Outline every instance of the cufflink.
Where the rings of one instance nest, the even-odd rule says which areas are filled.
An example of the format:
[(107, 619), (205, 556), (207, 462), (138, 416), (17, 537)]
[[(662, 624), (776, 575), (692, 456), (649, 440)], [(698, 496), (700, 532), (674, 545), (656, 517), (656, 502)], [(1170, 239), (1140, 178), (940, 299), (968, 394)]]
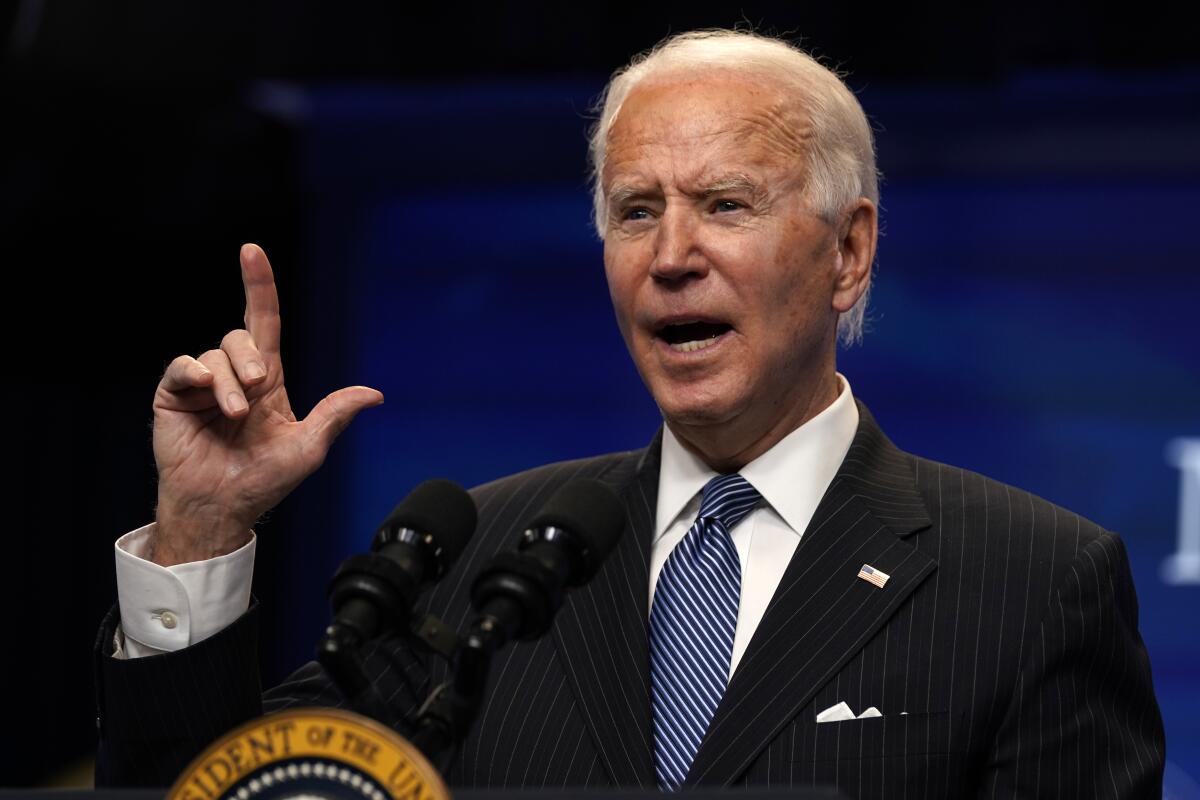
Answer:
[(162, 626), (167, 629), (174, 629), (178, 623), (178, 618), (171, 611), (165, 610), (151, 615), (151, 618), (159, 620)]

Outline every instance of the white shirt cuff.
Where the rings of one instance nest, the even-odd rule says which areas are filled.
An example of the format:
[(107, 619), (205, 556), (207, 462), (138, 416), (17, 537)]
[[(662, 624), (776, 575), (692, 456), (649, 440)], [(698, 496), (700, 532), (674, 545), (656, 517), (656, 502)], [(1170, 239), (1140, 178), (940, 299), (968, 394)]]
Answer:
[(116, 574), (121, 623), (116, 636), (116, 658), (133, 658), (178, 650), (201, 641), (233, 623), (249, 606), (256, 540), (252, 531), (250, 541), (234, 552), (205, 560), (164, 567), (143, 558), (153, 523), (122, 536), (115, 543)]

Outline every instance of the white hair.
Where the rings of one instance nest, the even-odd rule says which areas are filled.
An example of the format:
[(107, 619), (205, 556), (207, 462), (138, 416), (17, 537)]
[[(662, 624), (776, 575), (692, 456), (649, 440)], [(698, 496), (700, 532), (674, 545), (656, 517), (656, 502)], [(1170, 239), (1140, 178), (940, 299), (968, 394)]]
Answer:
[[(872, 131), (860, 104), (839, 76), (808, 54), (785, 41), (745, 31), (715, 29), (693, 31), (669, 37), (650, 50), (640, 54), (613, 75), (597, 103), (598, 118), (591, 131), (589, 147), (592, 170), (594, 223), (602, 238), (607, 224), (607, 200), (601, 183), (609, 132), (626, 98), (636, 86), (652, 77), (658, 78), (706, 69), (765, 76), (779, 81), (790, 91), (795, 91), (812, 131), (806, 156), (805, 196), (813, 211), (830, 223), (837, 223), (846, 206), (865, 196), (878, 206), (878, 184)], [(838, 336), (846, 345), (861, 340), (868, 292), (864, 292), (855, 306), (838, 317)]]

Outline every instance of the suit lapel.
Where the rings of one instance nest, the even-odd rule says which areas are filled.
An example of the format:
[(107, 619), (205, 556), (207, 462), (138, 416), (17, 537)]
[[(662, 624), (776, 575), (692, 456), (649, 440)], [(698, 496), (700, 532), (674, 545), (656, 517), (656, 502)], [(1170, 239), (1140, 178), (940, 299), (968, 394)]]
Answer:
[[(728, 784), (736, 779), (809, 701), (878, 630), (937, 565), (903, 538), (930, 524), (906, 456), (886, 438), (864, 406), (859, 405), (860, 425), (849, 452), (816, 511), (745, 654), (728, 687), (689, 773), (687, 784)], [(891, 576), (881, 589), (856, 576), (865, 563)]]
[(648, 561), (655, 516), (662, 432), (641, 455), (601, 479), (616, 488), (627, 510), (627, 527), (613, 552), (591, 582), (570, 594), (554, 625), (554, 640), (571, 686), (604, 766), (616, 785), (654, 787), (653, 742), (649, 684), (648, 625)]

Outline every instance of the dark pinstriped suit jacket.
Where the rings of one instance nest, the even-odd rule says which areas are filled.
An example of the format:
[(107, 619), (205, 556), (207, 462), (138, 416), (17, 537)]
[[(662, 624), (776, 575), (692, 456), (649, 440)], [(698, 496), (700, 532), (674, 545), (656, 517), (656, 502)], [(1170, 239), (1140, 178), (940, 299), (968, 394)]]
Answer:
[[(987, 478), (900, 452), (860, 405), (861, 424), (845, 461), (821, 502), (729, 687), (690, 772), (690, 784), (836, 785), (853, 797), (1159, 797), (1164, 758), (1163, 728), (1152, 690), (1149, 662), (1137, 631), (1137, 607), (1124, 547), (1117, 537), (1068, 511)], [(470, 548), (427, 600), (426, 606), (460, 630), (469, 618), (469, 579), (491, 554), (514, 545), (517, 528), (566, 480), (595, 477), (617, 488), (628, 509), (628, 529), (595, 580), (569, 597), (545, 639), (508, 648), (495, 661), (490, 698), (449, 772), (450, 783), (465, 786), (654, 785), (647, 635), (648, 556), (656, 506), (659, 442), (646, 449), (542, 467), (474, 489), (481, 523)], [(214, 637), (177, 653), (130, 661), (109, 659), (115, 611), (102, 626), (97, 647), (98, 694), (102, 721), (98, 782), (168, 784), (204, 743), (257, 713), (300, 704), (341, 704), (341, 698), (315, 663), (259, 696), (254, 609)], [(369, 654), (371, 675), (398, 720), (413, 711), (443, 671), (397, 640), (383, 640)], [(841, 700), (857, 712), (875, 705), (882, 718), (816, 724), (815, 714)], [(881, 590), (855, 576), (865, 562), (892, 576)]]

